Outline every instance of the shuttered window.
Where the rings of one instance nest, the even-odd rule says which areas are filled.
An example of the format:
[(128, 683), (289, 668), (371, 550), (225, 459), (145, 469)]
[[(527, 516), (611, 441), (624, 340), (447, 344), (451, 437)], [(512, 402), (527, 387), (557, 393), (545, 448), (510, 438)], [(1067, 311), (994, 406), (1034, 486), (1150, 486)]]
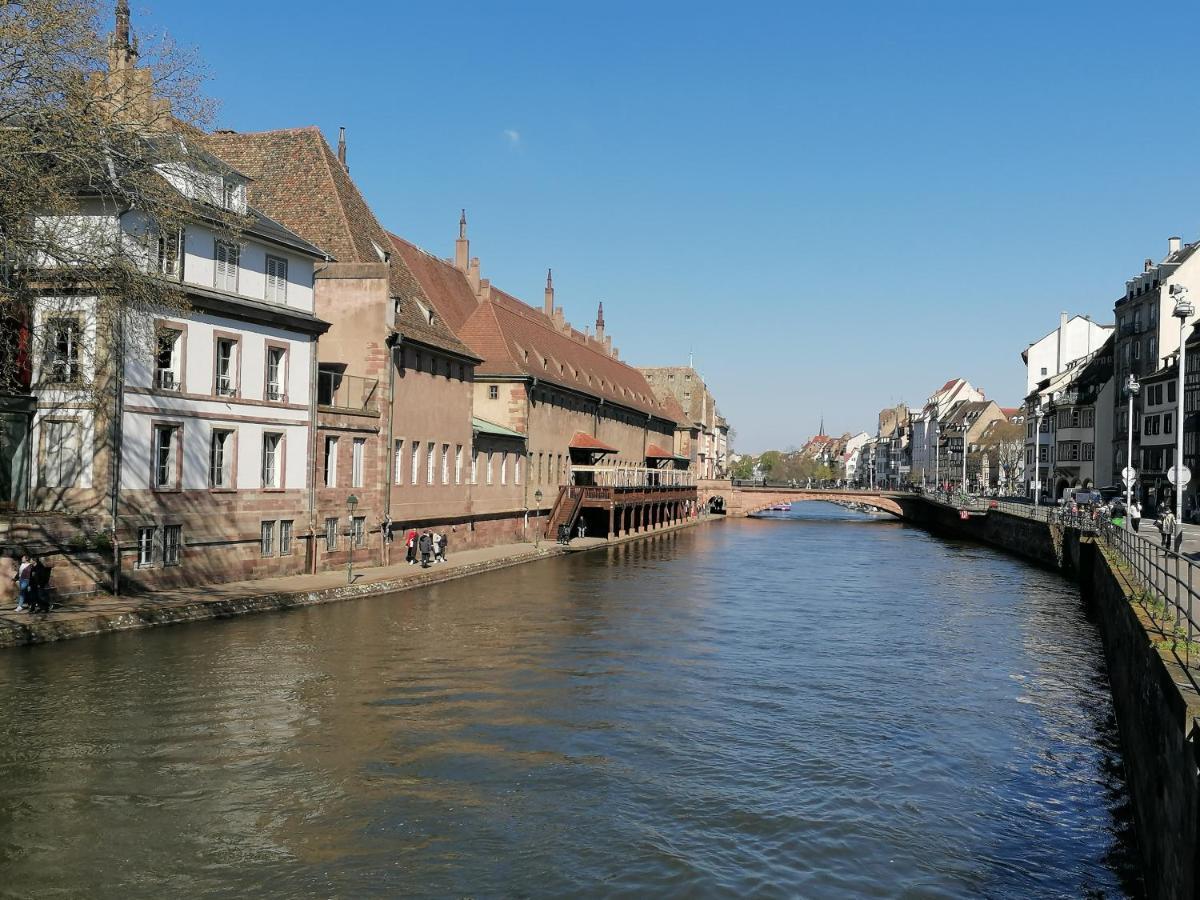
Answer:
[(238, 273), (240, 252), (237, 244), (218, 240), (215, 244), (215, 277), (214, 286), (218, 289), (234, 292), (238, 290)]
[(286, 302), (287, 286), (287, 260), (271, 256), (266, 256), (266, 299), (271, 302), (282, 303)]

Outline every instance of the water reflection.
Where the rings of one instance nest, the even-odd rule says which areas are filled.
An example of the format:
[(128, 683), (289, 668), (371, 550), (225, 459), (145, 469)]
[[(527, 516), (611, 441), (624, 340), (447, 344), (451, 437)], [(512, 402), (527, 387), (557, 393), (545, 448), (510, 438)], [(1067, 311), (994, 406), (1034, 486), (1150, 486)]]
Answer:
[(270, 895), (719, 894), (988, 896), (1138, 892), (1118, 748), (1097, 639), (1066, 582), (980, 547), (942, 542), (912, 528), (810, 504), (785, 521), (732, 522), (380, 599), (14, 652), (0, 656), (0, 694), (6, 714), (0, 739), (0, 892), (136, 896), (257, 892)]

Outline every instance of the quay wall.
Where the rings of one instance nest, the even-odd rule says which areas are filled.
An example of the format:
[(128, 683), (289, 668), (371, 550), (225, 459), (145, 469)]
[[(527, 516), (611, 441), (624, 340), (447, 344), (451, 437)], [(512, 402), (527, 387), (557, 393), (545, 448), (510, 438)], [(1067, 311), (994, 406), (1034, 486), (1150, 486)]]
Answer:
[(993, 510), (961, 516), (960, 510), (919, 497), (900, 499), (905, 520), (944, 536), (981, 541), (1068, 576), (1079, 585), (1082, 598), (1101, 634), (1134, 814), (1143, 874), (1149, 896), (1164, 898), (1200, 898), (1200, 755), (1196, 722), (1200, 719), (1200, 698), (1172, 651), (1160, 649), (1155, 640), (1158, 630), (1137, 602), (1138, 593), (1108, 550), (1086, 533)]

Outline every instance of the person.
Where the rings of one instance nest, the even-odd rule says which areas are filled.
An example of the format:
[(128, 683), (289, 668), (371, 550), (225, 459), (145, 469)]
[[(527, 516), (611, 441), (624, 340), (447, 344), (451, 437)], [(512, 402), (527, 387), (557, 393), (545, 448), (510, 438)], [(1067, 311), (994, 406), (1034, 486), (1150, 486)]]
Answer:
[(1165, 549), (1171, 549), (1173, 544), (1174, 534), (1176, 526), (1176, 519), (1172, 510), (1169, 507), (1166, 512), (1160, 520), (1158, 526), (1161, 533), (1161, 546)]
[(580, 519), (577, 530), (578, 536), (581, 540), (585, 538), (587, 529), (586, 522), (582, 517)]
[(386, 513), (380, 525), (381, 536), (383, 543), (388, 544), (392, 543), (392, 522), (389, 515)]
[(569, 526), (565, 523), (561, 523), (558, 527), (557, 543), (567, 545), (569, 544), (570, 536)]
[(421, 565), (422, 568), (428, 568), (432, 549), (432, 537), (429, 531), (423, 531), (418, 540), (418, 548), (420, 553)]
[(447, 560), (448, 534), (443, 532), (441, 535), (440, 548), (441, 560), (444, 564)]
[(24, 554), (19, 565), (16, 576), (18, 591), (18, 601), (14, 611), (23, 611), (29, 608), (33, 584), (32, 580), (33, 564), (29, 554)]
[(406, 559), (408, 564), (412, 565), (416, 564), (417, 547), (418, 537), (417, 532), (415, 528), (410, 528), (406, 535), (405, 541), (406, 547)]
[(432, 534), (432, 542), (433, 562), (436, 563), (444, 562), (443, 553), (442, 555), (443, 536), (441, 532), (434, 531)]
[(1139, 531), (1142, 514), (1140, 503), (1135, 499), (1129, 504), (1129, 516), (1131, 523), (1132, 529), (1135, 533)]
[(51, 568), (45, 565), (41, 557), (34, 561), (32, 572), (32, 606), (34, 610), (42, 612), (49, 612), (51, 607), (50, 596), (50, 582)]

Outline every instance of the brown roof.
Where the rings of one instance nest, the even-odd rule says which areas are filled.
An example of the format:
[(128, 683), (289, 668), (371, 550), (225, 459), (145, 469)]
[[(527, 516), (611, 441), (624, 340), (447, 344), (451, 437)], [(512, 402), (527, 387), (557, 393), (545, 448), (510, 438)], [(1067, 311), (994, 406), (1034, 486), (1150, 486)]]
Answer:
[(204, 147), (249, 177), (250, 202), (310, 242), (328, 251), (338, 262), (380, 263), (382, 254), (390, 254), (389, 275), (391, 295), (398, 300), (395, 325), (404, 336), (470, 358), (471, 353), (436, 314), (431, 321), (421, 310), (416, 301), (428, 303), (417, 280), (392, 250), (391, 241), (317, 127), (309, 127), (250, 133), (220, 132), (200, 138)]
[(646, 449), (645, 456), (648, 459), (674, 459), (676, 455), (663, 449), (655, 444), (649, 444)]
[(686, 422), (678, 403), (666, 404), (655, 394), (641, 371), (611, 356), (598, 341), (574, 329), (560, 330), (544, 312), (493, 286), (490, 299), (477, 298), (464, 273), (447, 261), (426, 252), (400, 237), (390, 235), (391, 243), (441, 319), (450, 325), (460, 339), (483, 361), (476, 370), (482, 375), (526, 375), (674, 422)]
[(570, 442), (569, 447), (572, 449), (581, 449), (594, 451), (604, 453), (619, 453), (618, 449), (607, 444), (584, 432), (576, 432)]

